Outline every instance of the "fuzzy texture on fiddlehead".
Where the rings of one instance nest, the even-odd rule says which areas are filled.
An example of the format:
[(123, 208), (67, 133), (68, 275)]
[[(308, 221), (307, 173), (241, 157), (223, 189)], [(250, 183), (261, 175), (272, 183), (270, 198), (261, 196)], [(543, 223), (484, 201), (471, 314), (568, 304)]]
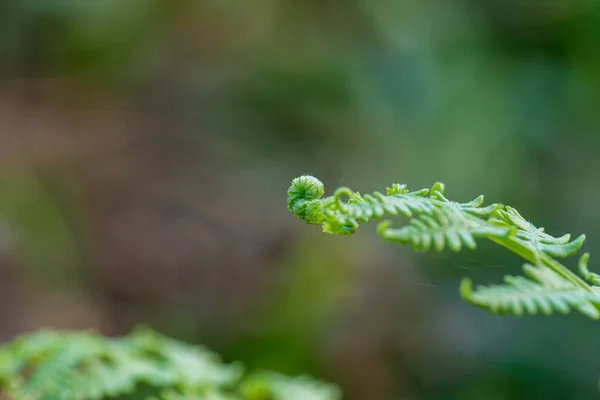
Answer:
[(306, 175), (294, 179), (288, 191), (288, 210), (305, 222), (309, 224), (321, 224), (323, 220), (323, 213), (320, 199), (324, 194), (324, 186), (322, 182), (313, 176)]

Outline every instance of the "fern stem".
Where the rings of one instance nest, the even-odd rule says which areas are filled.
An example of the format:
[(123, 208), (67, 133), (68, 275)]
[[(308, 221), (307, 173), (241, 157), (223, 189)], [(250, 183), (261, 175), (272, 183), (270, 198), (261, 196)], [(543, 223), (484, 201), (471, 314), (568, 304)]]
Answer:
[(537, 255), (530, 249), (524, 246), (512, 237), (510, 236), (503, 238), (489, 236), (489, 239), (522, 257), (530, 263), (537, 264), (538, 259), (545, 265), (570, 282), (579, 287), (588, 291), (593, 291), (586, 282), (563, 265), (552, 258), (542, 253)]

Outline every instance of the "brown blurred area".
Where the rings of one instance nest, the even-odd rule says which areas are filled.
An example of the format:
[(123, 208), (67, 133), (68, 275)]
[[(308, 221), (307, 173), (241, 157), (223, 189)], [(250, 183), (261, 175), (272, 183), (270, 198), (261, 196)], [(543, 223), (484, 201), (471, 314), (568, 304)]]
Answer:
[[(40, 248), (56, 257), (45, 265), (26, 265), (19, 240), (27, 240), (11, 230), (11, 223), (3, 225), (0, 291), (3, 317), (0, 334), (6, 340), (19, 333), (49, 327), (60, 329), (96, 329), (108, 335), (122, 335), (141, 322), (181, 335), (198, 335), (221, 346), (245, 336), (263, 335), (255, 323), (277, 298), (271, 294), (287, 285), (281, 264), (297, 235), (298, 223), (285, 212), (285, 185), (277, 197), (261, 191), (256, 178), (246, 179), (244, 170), (233, 170), (218, 154), (230, 145), (212, 135), (195, 132), (183, 123), (177, 109), (147, 106), (154, 101), (150, 97), (130, 109), (72, 103), (56, 86), (50, 93), (37, 80), (22, 80), (4, 89), (0, 107), (2, 179), (25, 186), (25, 196), (42, 196), (65, 226), (69, 244), (63, 249)], [(387, 264), (360, 269), (360, 277), (345, 289), (347, 300), (335, 300), (348, 306), (331, 312), (334, 319), (332, 332), (325, 335), (320, 349), (306, 349), (326, 366), (332, 379), (337, 379), (360, 398), (376, 393), (382, 399), (397, 387), (392, 358), (399, 335), (415, 335), (405, 328), (400, 333), (394, 323), (397, 285), (390, 284)], [(16, 222), (29, 210), (16, 204)], [(357, 261), (348, 255), (346, 269), (358, 268)], [(364, 261), (378, 257), (365, 248)], [(46, 226), (42, 235), (54, 236), (52, 226)], [(49, 268), (38, 276), (35, 268)], [(412, 294), (402, 293), (404, 302)], [(164, 96), (160, 90), (153, 98)], [(72, 265), (61, 265), (61, 259)], [(369, 324), (357, 329), (366, 320)]]
[[(85, 225), (74, 223), (72, 234), (75, 242), (86, 243), (76, 251), (85, 270), (81, 273), (108, 301), (113, 313), (127, 315), (126, 307), (137, 304), (153, 307), (165, 302), (189, 301), (221, 304), (223, 313), (243, 314), (247, 299), (257, 292), (269, 271), (265, 268), (280, 257), (290, 239), (290, 229), (279, 225), (267, 208), (260, 211), (261, 194), (251, 190), (248, 183), (236, 182), (235, 189), (228, 188), (226, 166), (202, 154), (212, 152), (209, 142), (201, 136), (191, 139), (189, 130), (180, 127), (177, 118), (167, 112), (126, 111), (109, 108), (78, 108), (40, 92), (34, 82), (6, 91), (2, 104), (2, 134), (0, 142), (7, 180), (16, 177), (28, 180), (42, 191), (66, 191), (70, 197), (66, 204), (57, 204), (58, 213), (65, 218), (84, 218)], [(110, 331), (121, 330), (115, 317), (106, 319), (106, 311), (85, 294), (63, 295), (35, 300), (36, 293), (21, 293), (31, 302), (50, 308), (40, 312), (31, 311), (31, 316), (20, 315), (27, 327), (35, 327), (41, 322), (50, 322), (61, 306), (72, 301), (77, 303), (72, 312), (61, 316), (61, 326), (75, 328), (98, 321)], [(17, 243), (10, 241), (10, 232), (7, 228), (3, 256), (8, 286), (14, 289), (14, 270), (19, 263)], [(255, 218), (240, 206), (237, 191), (245, 193), (244, 201), (259, 204), (254, 210)], [(82, 205), (73, 216), (68, 201), (76, 201)], [(235, 296), (226, 296), (225, 286), (238, 285), (228, 288)]]

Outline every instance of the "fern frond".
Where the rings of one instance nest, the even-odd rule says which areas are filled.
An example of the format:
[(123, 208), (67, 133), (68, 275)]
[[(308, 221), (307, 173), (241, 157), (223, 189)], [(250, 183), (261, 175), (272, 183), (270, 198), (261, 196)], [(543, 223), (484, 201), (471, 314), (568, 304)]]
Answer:
[(516, 228), (515, 235), (513, 240), (530, 250), (537, 261), (544, 254), (551, 257), (565, 258), (575, 254), (582, 247), (586, 235), (582, 235), (570, 242), (571, 235), (567, 234), (560, 237), (554, 237), (546, 233), (544, 228), (538, 228), (522, 217), (518, 211), (512, 207), (506, 206), (505, 208), (496, 211), (490, 221), (493, 224), (500, 227), (511, 227)]
[[(394, 194), (383, 195), (379, 192), (362, 197), (359, 193), (355, 193), (341, 188), (330, 198), (323, 200), (323, 210), (324, 216), (323, 231), (327, 233), (353, 233), (358, 227), (360, 222), (367, 223), (372, 219), (381, 219), (385, 214), (411, 216), (416, 213), (430, 213), (434, 211), (432, 205), (425, 196), (427, 190), (409, 192), (404, 189)], [(344, 196), (348, 196), (348, 202), (343, 201)]]
[(600, 296), (576, 286), (545, 266), (534, 266), (526, 263), (523, 269), (527, 277), (517, 276), (505, 276), (505, 285), (480, 286), (473, 292), (470, 279), (463, 280), (461, 287), (461, 294), (464, 299), (473, 304), (484, 308), (495, 314), (501, 314), (512, 313), (520, 317), (525, 313), (533, 315), (539, 312), (548, 315), (557, 312), (565, 314), (574, 309), (593, 319), (600, 319)]
[[(444, 185), (438, 182), (430, 189), (423, 189), (411, 192), (407, 189), (406, 185), (394, 184), (386, 190), (386, 196), (379, 192), (362, 196), (358, 192), (354, 192), (348, 188), (340, 188), (330, 197), (322, 198), (324, 191), (324, 186), (319, 180), (311, 176), (303, 176), (293, 180), (288, 192), (288, 209), (306, 223), (321, 225), (324, 232), (334, 234), (347, 234), (354, 233), (361, 223), (367, 223), (372, 219), (380, 219), (386, 215), (395, 216), (400, 215), (410, 218), (416, 215), (428, 215), (434, 218), (448, 215), (457, 219), (468, 219), (468, 215), (478, 218), (487, 217), (503, 206), (498, 204), (493, 204), (483, 208), (483, 195), (467, 203), (458, 203), (447, 200), (443, 195)], [(505, 230), (490, 226), (496, 232)]]
[(146, 383), (156, 387), (193, 386), (220, 387), (234, 382), (240, 377), (242, 372), (239, 365), (223, 365), (213, 354), (202, 348), (188, 347), (149, 331), (141, 330), (121, 339), (106, 340), (92, 333), (42, 332), (21, 338), (2, 350), (0, 369), (0, 382), (6, 382), (15, 398), (33, 397), (43, 399), (99, 399), (133, 392), (137, 383)]
[(461, 289), (464, 298), (472, 303), (496, 313), (532, 314), (538, 312), (549, 313), (553, 311), (564, 312), (570, 309), (576, 309), (593, 319), (600, 318), (600, 276), (587, 270), (587, 254), (581, 258), (579, 269), (584, 280), (555, 259), (574, 255), (581, 247), (585, 239), (585, 234), (572, 241), (570, 235), (554, 237), (529, 222), (514, 208), (497, 204), (483, 206), (483, 196), (479, 196), (470, 202), (460, 203), (449, 200), (444, 196), (444, 184), (435, 183), (431, 190), (424, 189), (411, 193), (405, 185), (395, 184), (388, 188), (386, 196), (376, 191), (373, 195), (362, 195), (347, 188), (339, 188), (332, 196), (323, 198), (324, 186), (317, 178), (304, 176), (294, 180), (288, 192), (295, 195), (288, 198), (288, 208), (296, 215), (310, 224), (321, 224), (324, 232), (336, 234), (354, 233), (359, 225), (384, 216), (404, 216), (409, 221), (401, 228), (392, 228), (390, 220), (379, 223), (378, 232), (383, 239), (412, 246), (414, 250), (426, 251), (432, 249), (440, 251), (447, 247), (454, 251), (459, 251), (464, 247), (474, 249), (478, 238), (490, 239), (522, 257), (530, 264), (525, 267), (526, 277), (506, 277), (504, 285), (481, 287), (472, 292), (470, 280), (464, 280)]
[[(107, 339), (90, 332), (77, 332), (43, 331), (23, 336), (0, 348), (0, 386), (8, 398), (40, 400), (85, 400), (106, 399), (134, 393), (139, 385), (146, 385), (155, 389), (157, 394), (154, 398), (164, 400), (193, 399), (236, 400), (260, 400), (242, 395), (240, 389), (243, 382), (243, 368), (240, 363), (223, 364), (215, 354), (200, 346), (191, 346), (163, 336), (146, 329), (140, 329), (123, 338)], [(305, 378), (293, 378), (281, 376), (280, 382), (302, 386)], [(298, 397), (299, 400), (338, 400), (339, 396)], [(265, 399), (279, 400), (276, 394)], [(323, 387), (330, 387), (335, 390), (334, 386), (322, 383)]]
[(193, 346), (165, 337), (147, 329), (142, 328), (133, 332), (128, 339), (131, 350), (135, 359), (140, 360), (140, 355), (145, 359), (154, 360), (156, 366), (161, 371), (160, 375), (156, 375), (154, 370), (142, 371), (146, 373), (145, 377), (157, 380), (163, 384), (178, 385), (189, 387), (225, 387), (235, 382), (239, 379), (243, 372), (243, 367), (238, 363), (227, 366), (222, 364), (219, 357), (202, 346)]
[(431, 214), (423, 214), (410, 219), (409, 223), (400, 229), (390, 229), (391, 222), (387, 221), (379, 225), (378, 230), (381, 237), (387, 240), (412, 245), (413, 250), (427, 251), (432, 247), (437, 251), (442, 251), (446, 246), (457, 253), (464, 247), (471, 249), (476, 249), (475, 238), (490, 237), (504, 238), (511, 234), (511, 227), (497, 227), (485, 220), (478, 218), (467, 212), (459, 205), (437, 206)]

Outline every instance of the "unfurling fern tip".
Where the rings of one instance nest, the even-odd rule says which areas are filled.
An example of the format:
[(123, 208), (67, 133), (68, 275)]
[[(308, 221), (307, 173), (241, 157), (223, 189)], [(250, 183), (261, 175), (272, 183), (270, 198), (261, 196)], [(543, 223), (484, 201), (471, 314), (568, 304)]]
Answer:
[(302, 220), (309, 224), (321, 224), (323, 220), (322, 206), (319, 200), (324, 195), (324, 186), (322, 182), (313, 176), (308, 175), (304, 175), (293, 180), (292, 184), (288, 190), (288, 208), (291, 212)]

